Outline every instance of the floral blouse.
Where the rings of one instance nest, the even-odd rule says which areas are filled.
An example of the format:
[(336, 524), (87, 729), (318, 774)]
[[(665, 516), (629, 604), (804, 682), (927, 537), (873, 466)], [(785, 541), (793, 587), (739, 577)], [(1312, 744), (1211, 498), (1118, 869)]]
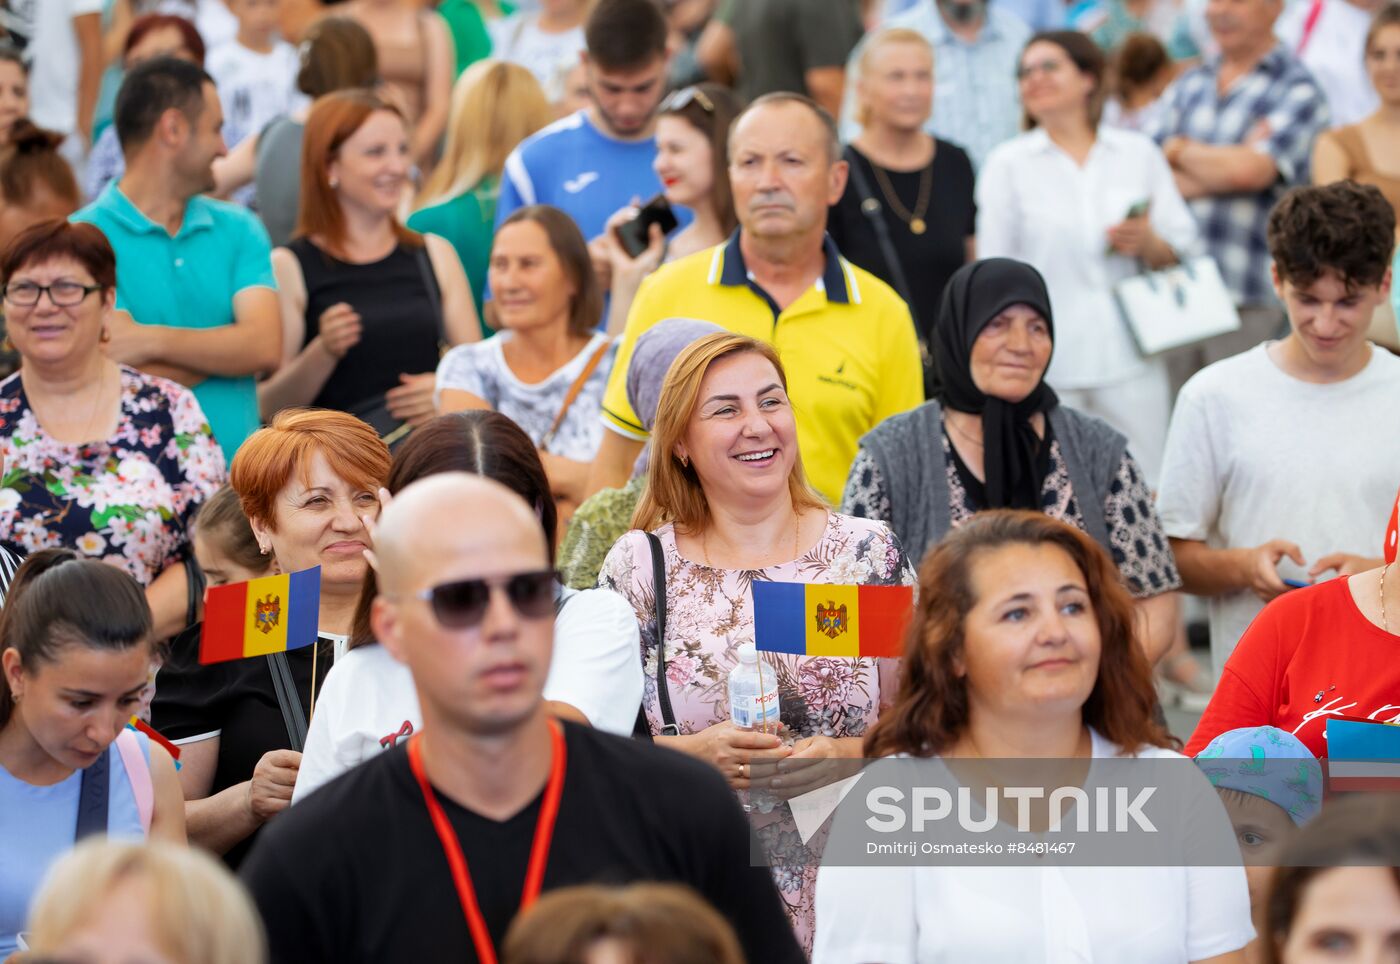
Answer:
[[(1134, 598), (1145, 598), (1176, 589), (1182, 585), (1171, 549), (1139, 466), (1125, 450), (1103, 508), (1114, 563)], [(863, 448), (857, 452), (843, 495), (842, 510), (863, 518), (890, 519), (892, 511), (889, 492), (876, 460)], [(1050, 469), (1042, 486), (1042, 510), (1049, 515), (1083, 530), (1085, 524), (1058, 441), (1052, 441), (1049, 454)], [(970, 492), (959, 467), (959, 462), (945, 430), (941, 438), (946, 463), (952, 526), (962, 525), (982, 508)]]
[[(751, 585), (756, 579), (823, 584), (914, 585), (916, 575), (892, 531), (884, 523), (830, 513), (822, 538), (810, 551), (792, 562), (752, 571), (716, 569), (680, 556), (670, 523), (656, 530), (664, 551), (666, 574), (666, 676), (671, 705), (681, 732), (688, 735), (729, 719), (728, 674), (738, 663), (738, 647), (754, 641)], [(898, 661), (890, 660), (821, 658), (763, 653), (764, 661), (777, 673), (781, 719), (798, 739), (814, 736), (861, 737), (895, 695)], [(643, 532), (634, 529), (621, 537), (605, 559), (597, 584), (620, 593), (630, 602), (640, 622), (645, 680), (643, 703), (653, 733), (663, 725), (658, 702), (654, 584), (650, 548)], [(791, 920), (807, 952), (811, 952), (817, 860), (807, 855), (799, 838), (774, 813), (767, 818), (755, 814), (758, 836), (772, 855), (775, 878)]]
[(195, 509), (226, 480), (224, 457), (193, 394), (181, 385), (121, 367), (121, 406), (116, 434), (105, 443), (71, 444), (49, 438), (30, 408), (19, 372), (0, 383), (0, 538), (30, 551), (65, 546), (119, 567), (145, 586), (182, 555), (188, 541), (187, 525)]

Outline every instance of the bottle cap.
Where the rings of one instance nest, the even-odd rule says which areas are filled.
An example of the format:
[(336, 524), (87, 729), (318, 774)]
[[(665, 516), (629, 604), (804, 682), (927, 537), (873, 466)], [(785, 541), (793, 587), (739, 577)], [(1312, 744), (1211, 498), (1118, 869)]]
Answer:
[(738, 650), (738, 654), (739, 658), (742, 663), (756, 663), (758, 658), (756, 647), (754, 643), (747, 643), (741, 645)]

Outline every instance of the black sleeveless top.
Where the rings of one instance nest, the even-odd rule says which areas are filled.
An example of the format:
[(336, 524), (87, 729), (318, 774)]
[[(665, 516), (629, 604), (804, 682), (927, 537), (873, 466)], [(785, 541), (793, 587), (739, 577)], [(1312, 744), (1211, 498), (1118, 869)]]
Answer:
[(311, 405), (350, 412), (381, 399), (387, 390), (401, 384), (399, 374), (416, 374), (435, 371), (440, 357), (441, 322), (434, 306), (441, 301), (426, 249), (398, 245), (385, 259), (365, 264), (353, 264), (336, 259), (305, 238), (294, 239), (288, 246), (299, 262), (307, 293), (304, 347), (319, 334), (319, 317), (331, 306), (345, 301), (361, 316), (361, 340), (346, 352)]

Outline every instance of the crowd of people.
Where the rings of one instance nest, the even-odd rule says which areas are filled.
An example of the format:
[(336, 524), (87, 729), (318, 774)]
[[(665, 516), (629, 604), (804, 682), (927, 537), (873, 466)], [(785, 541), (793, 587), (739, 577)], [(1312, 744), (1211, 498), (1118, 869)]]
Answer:
[[(1400, 447), (1383, 430), (1399, 406), (1400, 5), (1372, 0), (0, 0), (0, 962), (173, 963), (475, 960), (516, 964), (1145, 960), (1194, 964), (1392, 960), (1400, 952), (1400, 808), (1332, 782), (1328, 722), (1400, 723)], [(924, 758), (959, 769), (997, 761), (1193, 760), (1241, 856), (1211, 866), (843, 866), (793, 827), (803, 803), (866, 759)], [(898, 656), (833, 656), (824, 642), (756, 654), (776, 694), (775, 720), (743, 718), (734, 684), (757, 645), (773, 643), (755, 586), (914, 597)], [(303, 643), (207, 662), (213, 590), (275, 576), (311, 580)], [(904, 616), (816, 609), (817, 631), (832, 639)]]

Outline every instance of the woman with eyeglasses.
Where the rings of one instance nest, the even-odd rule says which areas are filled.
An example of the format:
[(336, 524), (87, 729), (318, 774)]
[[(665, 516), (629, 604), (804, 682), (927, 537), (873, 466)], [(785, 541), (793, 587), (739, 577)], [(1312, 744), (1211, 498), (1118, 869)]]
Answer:
[(1142, 356), (1115, 300), (1114, 286), (1143, 271), (1174, 266), (1198, 244), (1196, 221), (1182, 198), (1161, 150), (1146, 135), (1099, 124), (1105, 93), (1105, 56), (1088, 36), (1072, 31), (1047, 31), (1033, 36), (1021, 54), (1018, 75), (1027, 131), (992, 150), (979, 174), (977, 189), (978, 257), (1009, 257), (1034, 265), (1044, 276), (1056, 317), (1055, 352), (1047, 377), (1066, 406), (1100, 418), (1126, 436), (1152, 487), (1158, 480), (1172, 401), (1164, 359)]
[[(260, 576), (247, 552), (209, 552), (214, 545), (232, 548), (241, 525), (250, 525), (258, 554), (270, 561), (274, 573), (293, 573), (320, 566), (318, 642), (266, 658), (257, 657), (200, 665), (195, 634), (187, 635), (191, 650), (174, 652), (158, 677), (151, 724), (182, 747), (180, 778), (186, 800), (186, 817), (190, 838), (237, 868), (261, 827), (289, 804), (316, 695), (333, 663), (344, 656), (359, 592), (368, 567), (365, 551), (371, 540), (365, 523), (379, 515), (378, 491), (389, 471), (389, 451), (372, 428), (352, 415), (328, 410), (286, 410), (242, 444), (231, 466), (231, 481), (247, 521), (238, 520), (218, 495), (209, 516), (196, 519), (200, 555), (213, 585)], [(233, 554), (245, 559), (243, 565), (230, 565)]]
[[(555, 614), (554, 650), (543, 695), (556, 715), (620, 735), (632, 734), (643, 694), (639, 630), (632, 609), (618, 594), (605, 590), (575, 591), (560, 586), (553, 571), (513, 578), (506, 589), (522, 615)], [(417, 695), (408, 667), (392, 658), (374, 638), (370, 626), (370, 609), (379, 587), (374, 569), (369, 570), (361, 592), (346, 656), (329, 676), (311, 724), (293, 798), (294, 803), (348, 769), (396, 745), (423, 725)], [(557, 531), (557, 516), (544, 469), (529, 438), (513, 421), (498, 413), (478, 410), (441, 416), (414, 433), (396, 454), (386, 485), (391, 496), (418, 479), (444, 472), (468, 472), (499, 481), (535, 507), (540, 517), (552, 559)], [(479, 623), (485, 615), (490, 589), (481, 581), (434, 586), (428, 597), (441, 624), (458, 629)]]
[(743, 105), (737, 94), (715, 83), (687, 87), (668, 96), (658, 108), (656, 131), (657, 154), (653, 164), (667, 202), (693, 211), (694, 221), (667, 238), (656, 225), (649, 230), (647, 248), (635, 257), (627, 251), (617, 236), (617, 228), (637, 217), (642, 199), (612, 215), (600, 240), (611, 266), (611, 280), (608, 331), (617, 335), (625, 326), (627, 314), (643, 279), (660, 265), (721, 244), (736, 230), (737, 222), (728, 175), (728, 133)]
[(925, 394), (932, 395), (933, 380), (928, 350), (942, 292), (953, 272), (975, 256), (974, 171), (963, 148), (925, 133), (924, 127), (932, 111), (934, 90), (934, 54), (928, 39), (916, 31), (893, 27), (876, 33), (862, 44), (856, 87), (862, 131), (847, 149), (845, 159), (851, 167), (843, 196), (830, 210), (827, 229), (843, 255), (893, 286), (909, 303), (925, 358)]
[(154, 638), (163, 641), (188, 623), (188, 523), (196, 508), (223, 483), (224, 457), (193, 394), (180, 385), (115, 363), (103, 355), (104, 328), (114, 309), (116, 256), (102, 232), (89, 225), (49, 219), (22, 231), (0, 254), (0, 278), (8, 336), (22, 358), (22, 369), (0, 384), (0, 539), (29, 552), (63, 546), (123, 569), (143, 586), (154, 617)]

